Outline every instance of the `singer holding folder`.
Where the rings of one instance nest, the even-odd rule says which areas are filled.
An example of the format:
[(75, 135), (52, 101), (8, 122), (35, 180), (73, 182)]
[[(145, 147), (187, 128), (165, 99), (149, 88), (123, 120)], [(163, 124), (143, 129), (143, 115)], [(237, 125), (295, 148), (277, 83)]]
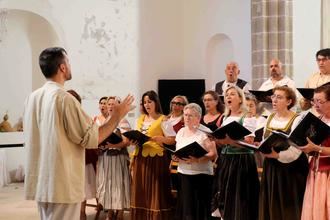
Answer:
[[(309, 220), (330, 219), (330, 207), (329, 209), (330, 198), (330, 137), (329, 137), (323, 141), (321, 145), (317, 145), (308, 140), (308, 144), (301, 149), (306, 153), (313, 153), (312, 160), (311, 158), (310, 164), (303, 204), (302, 215), (301, 220)], [(328, 125), (330, 126), (330, 86), (328, 85), (326, 86), (322, 86), (315, 89), (312, 103), (314, 106), (316, 111), (321, 115), (320, 119)]]
[[(258, 203), (259, 183), (256, 164), (254, 156), (254, 151), (249, 149), (236, 146), (233, 141), (228, 137), (221, 139), (216, 139), (216, 142), (219, 147), (222, 147), (221, 152), (217, 161), (217, 167), (215, 175), (215, 179), (213, 188), (212, 209), (212, 215), (216, 217), (222, 217), (223, 219), (238, 220), (256, 220), (258, 215)], [(234, 121), (236, 121), (254, 133), (256, 123), (256, 119), (252, 120), (245, 120), (247, 111), (246, 112), (245, 96), (242, 90), (235, 86), (231, 86), (225, 90), (225, 103), (226, 107), (221, 126), (224, 126)], [(244, 140), (251, 143), (253, 142), (253, 136), (246, 136)]]
[[(265, 158), (263, 165), (263, 171), (261, 181), (259, 205), (259, 220), (283, 220), (287, 219), (294, 220), (300, 220), (304, 192), (308, 170), (308, 163), (306, 155), (299, 149), (284, 143), (284, 144), (276, 149), (272, 148), (272, 152), (268, 154), (263, 154)], [(272, 131), (280, 131), (289, 134), (296, 126), (300, 120), (299, 116), (294, 112), (290, 110), (296, 104), (296, 96), (294, 91), (290, 88), (286, 86), (274, 87), (272, 98), (273, 113), (268, 117), (264, 133), (264, 138), (266, 138), (270, 135)]]
[[(130, 182), (129, 163), (128, 165), (129, 157), (127, 147), (129, 146), (129, 142), (127, 139), (123, 139), (121, 133), (131, 129), (129, 122), (124, 117), (119, 123), (112, 135), (117, 135), (118, 140), (114, 141), (108, 138), (99, 145), (99, 148), (103, 149), (102, 154), (98, 160), (97, 181), (97, 189), (96, 194), (98, 199), (98, 203), (102, 206), (104, 210), (107, 210), (107, 218), (110, 220), (115, 218), (118, 220), (123, 220), (124, 209), (130, 209)], [(120, 98), (115, 96), (110, 96), (107, 100), (107, 108), (109, 116), (107, 117), (111, 118), (115, 105), (120, 103)]]
[(207, 220), (211, 219), (211, 188), (213, 177), (213, 170), (212, 161), (216, 158), (217, 154), (215, 144), (214, 142), (210, 140), (206, 134), (198, 129), (200, 125), (200, 121), (202, 114), (202, 109), (197, 103), (191, 103), (184, 107), (184, 119), (185, 127), (180, 129), (176, 137), (176, 151), (194, 142), (196, 142), (202, 146), (207, 152), (204, 156), (197, 158), (192, 157), (186, 158), (178, 158), (173, 155), (173, 159), (178, 161), (178, 176), (179, 178), (178, 197), (175, 220)]
[(172, 220), (172, 207), (171, 200), (170, 177), (170, 172), (169, 167), (170, 161), (165, 150), (162, 145), (165, 144), (170, 145), (174, 145), (175, 141), (175, 134), (170, 134), (161, 127), (165, 117), (162, 113), (162, 111), (159, 98), (155, 91), (146, 91), (142, 97), (142, 109), (143, 113), (138, 119), (136, 129), (141, 132), (150, 137), (150, 140), (146, 142), (141, 146), (137, 145), (133, 157), (131, 165), (132, 173), (131, 202), (131, 219), (138, 220)]

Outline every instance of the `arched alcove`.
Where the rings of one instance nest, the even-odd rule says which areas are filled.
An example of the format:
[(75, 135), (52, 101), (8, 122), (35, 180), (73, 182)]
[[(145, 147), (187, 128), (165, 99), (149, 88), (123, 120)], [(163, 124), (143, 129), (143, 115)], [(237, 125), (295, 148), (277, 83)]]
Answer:
[[(13, 120), (22, 113), (23, 103), (27, 94), (39, 87), (45, 82), (44, 78), (40, 72), (38, 64), (38, 58), (40, 51), (46, 47), (58, 45), (59, 39), (53, 28), (47, 20), (37, 14), (23, 10), (9, 9), (7, 24), (7, 32), (3, 42), (0, 43), (0, 55), (1, 75), (3, 77), (5, 83), (1, 86), (1, 92), (0, 96), (5, 109), (1, 109), (0, 113), (7, 110), (12, 114)], [(10, 98), (7, 94), (11, 94)]]
[(227, 35), (218, 33), (211, 37), (207, 43), (206, 50), (206, 72), (207, 70), (206, 79), (206, 88), (211, 88), (217, 82), (225, 79), (225, 75), (224, 72), (226, 64), (233, 59), (234, 55), (233, 54), (233, 43), (231, 39)]
[[(7, 27), (7, 31), (3, 40), (0, 44), (0, 63), (1, 69), (0, 73), (1, 77), (0, 96), (1, 103), (0, 108), (0, 118), (8, 111), (9, 120), (12, 125), (16, 124), (23, 113), (25, 99), (32, 91), (40, 87), (45, 81), (40, 71), (38, 63), (38, 58), (40, 51), (47, 47), (54, 46), (59, 44), (59, 38), (51, 24), (46, 19), (39, 15), (29, 11), (14, 9), (8, 9)], [(8, 159), (7, 166), (9, 171), (16, 169), (20, 165), (24, 165), (25, 155), (22, 148), (14, 148), (6, 151), (8, 158), (14, 158), (16, 160)]]

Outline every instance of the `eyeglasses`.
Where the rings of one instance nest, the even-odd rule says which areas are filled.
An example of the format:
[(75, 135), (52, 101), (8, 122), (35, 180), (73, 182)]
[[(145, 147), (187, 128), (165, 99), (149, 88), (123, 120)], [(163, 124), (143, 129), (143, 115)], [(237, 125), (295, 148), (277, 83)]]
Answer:
[(317, 58), (316, 60), (319, 64), (322, 60), (322, 62), (325, 62), (330, 59), (328, 57), (324, 57), (322, 58)]
[(276, 95), (274, 94), (270, 96), (272, 100), (274, 99), (281, 100), (285, 98), (284, 96)]
[(176, 105), (185, 106), (185, 103), (178, 102), (172, 101), (171, 103), (172, 105)]
[(312, 105), (316, 105), (317, 104), (322, 105), (326, 103), (327, 101), (328, 103), (328, 100), (324, 101), (317, 99), (312, 99), (311, 102)]

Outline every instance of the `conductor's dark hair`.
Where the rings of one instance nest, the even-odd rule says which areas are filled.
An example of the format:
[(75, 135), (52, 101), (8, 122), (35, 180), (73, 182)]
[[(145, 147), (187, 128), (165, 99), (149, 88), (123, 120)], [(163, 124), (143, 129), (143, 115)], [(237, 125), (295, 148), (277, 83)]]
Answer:
[(142, 111), (144, 114), (148, 114), (144, 106), (144, 100), (147, 95), (151, 101), (155, 102), (155, 112), (160, 114), (164, 114), (163, 113), (159, 97), (155, 91), (151, 90), (146, 92), (142, 95)]
[(65, 50), (66, 49), (64, 49), (60, 47), (50, 47), (52, 48), (47, 48), (41, 52), (40, 56), (39, 57), (39, 65), (41, 70), (43, 74), (47, 79), (52, 77), (56, 74), (59, 67), (64, 61), (65, 57), (64, 55), (67, 54)]

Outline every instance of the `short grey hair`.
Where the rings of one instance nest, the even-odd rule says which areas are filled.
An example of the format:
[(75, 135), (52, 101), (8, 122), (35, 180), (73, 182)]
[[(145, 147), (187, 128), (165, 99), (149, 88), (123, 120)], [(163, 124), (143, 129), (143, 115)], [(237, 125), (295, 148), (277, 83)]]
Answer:
[(202, 115), (202, 109), (198, 104), (194, 103), (191, 103), (187, 104), (184, 108), (184, 112), (186, 109), (190, 109), (194, 111), (195, 111), (195, 113), (199, 116), (197, 117), (201, 117)]

